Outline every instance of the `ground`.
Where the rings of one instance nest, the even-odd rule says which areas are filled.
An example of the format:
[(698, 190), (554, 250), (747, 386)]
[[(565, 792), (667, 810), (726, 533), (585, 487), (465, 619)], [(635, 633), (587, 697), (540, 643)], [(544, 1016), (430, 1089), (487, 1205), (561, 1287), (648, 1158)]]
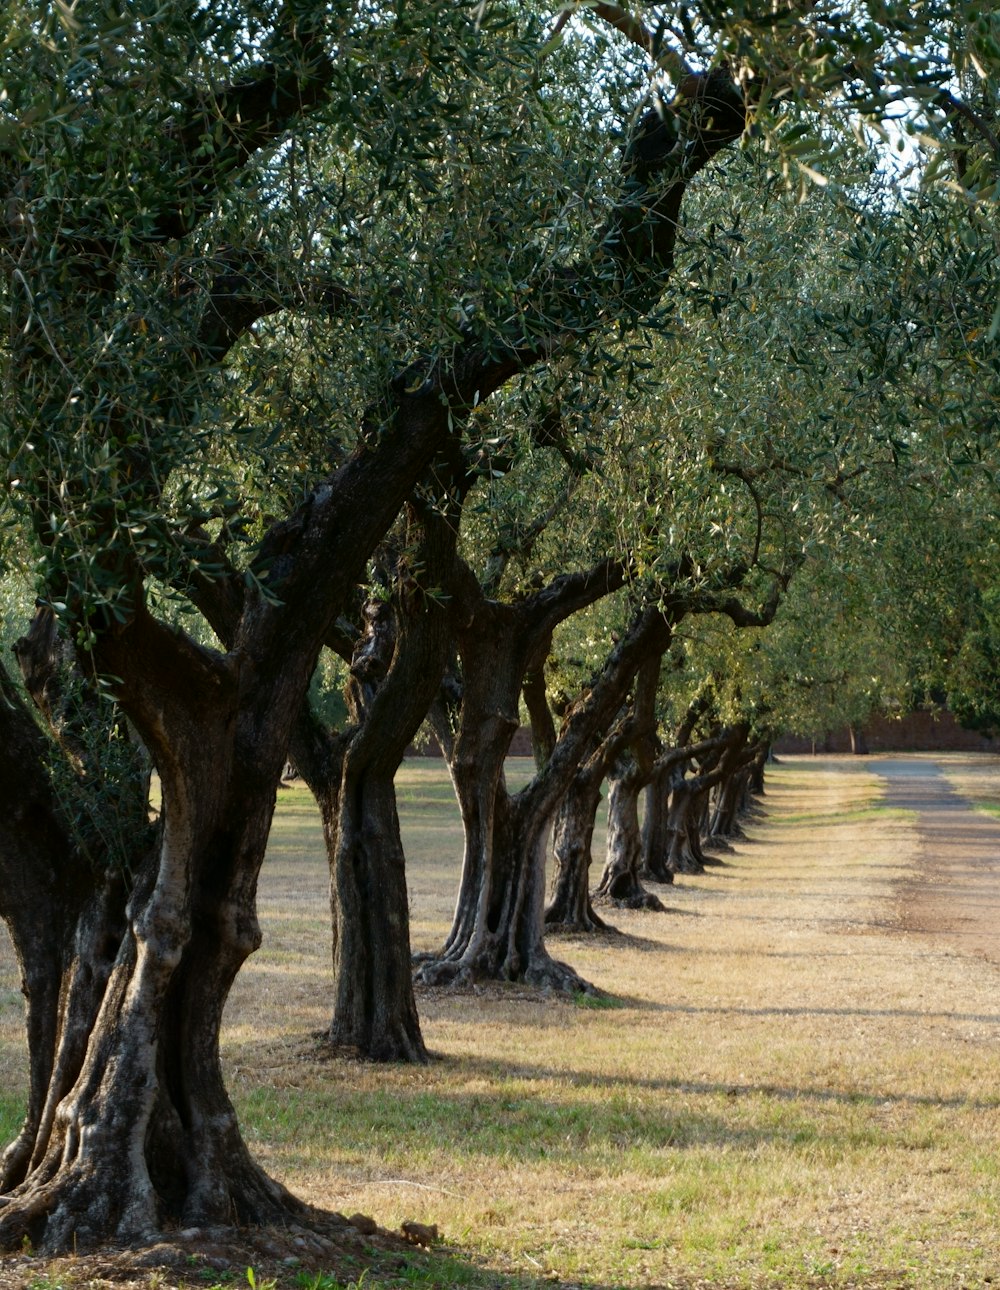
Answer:
[[(317, 1041), (329, 1008), (324, 870), (317, 822), (304, 792), (284, 792), (261, 896), (266, 945), (238, 982), (227, 1016), (225, 1050), (229, 1080), (250, 1142), (267, 1167), (317, 1207), (376, 1216), (385, 1230), (367, 1235), (340, 1224), (324, 1246), (309, 1248), (300, 1232), (269, 1233), (252, 1243), (190, 1233), (158, 1250), (49, 1264), (26, 1254), (0, 1267), (0, 1290), (46, 1290), (135, 1277), (151, 1287), (237, 1285), (272, 1281), (302, 1290), (362, 1284), (520, 1286), (943, 1287), (1000, 1281), (1000, 1094), (997, 1087), (1000, 966), (1000, 822), (970, 807), (1000, 802), (1000, 761), (956, 758), (789, 759), (770, 773), (765, 815), (718, 869), (662, 890), (667, 914), (616, 913), (617, 934), (557, 938), (554, 950), (605, 991), (604, 999), (558, 1000), (521, 988), (423, 993), (418, 1002), (434, 1061), (429, 1068), (387, 1068), (331, 1057)], [(416, 947), (433, 948), (447, 929), (457, 878), (457, 832), (441, 767), (408, 764), (400, 782)], [(11, 1131), (23, 1087), (19, 1002), (8, 944), (0, 942), (0, 1130)], [(388, 1234), (408, 1219), (441, 1228), (427, 1251)]]
[(258, 1289), (289, 1283), (329, 1290), (333, 1284), (355, 1282), (365, 1267), (377, 1266), (381, 1281), (412, 1285), (411, 1267), (420, 1261), (414, 1258), (414, 1242), (378, 1228), (368, 1216), (356, 1215), (357, 1226), (333, 1219), (326, 1230), (278, 1229), (239, 1233), (230, 1229), (189, 1229), (140, 1252), (130, 1249), (42, 1262), (29, 1252), (0, 1261), (0, 1290), (53, 1290), (65, 1286), (99, 1287), (135, 1283), (154, 1285), (164, 1290), (169, 1286), (248, 1286)]

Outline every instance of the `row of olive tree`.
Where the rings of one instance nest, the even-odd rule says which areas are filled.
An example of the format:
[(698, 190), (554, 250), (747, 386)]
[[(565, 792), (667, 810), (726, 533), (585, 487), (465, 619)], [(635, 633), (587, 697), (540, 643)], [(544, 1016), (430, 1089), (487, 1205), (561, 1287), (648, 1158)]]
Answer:
[[(410, 1000), (404, 886), (390, 781), (407, 740), (433, 702), (454, 643), (461, 661), (454, 763), (472, 839), (465, 869), (481, 899), (462, 901), (454, 935), (435, 970), (552, 971), (539, 939), (541, 837), (585, 752), (619, 715), (641, 666), (662, 655), (682, 618), (698, 607), (760, 617), (798, 559), (801, 537), (771, 534), (758, 470), (802, 479), (763, 438), (764, 460), (750, 466), (700, 426), (694, 437), (746, 487), (739, 540), (706, 572), (681, 540), (648, 555), (669, 527), (669, 507), (655, 503), (611, 555), (525, 594), (497, 595), (458, 547), (461, 509), (503, 450), (484, 422), (493, 407), (524, 396), (528, 437), (561, 439), (558, 426), (528, 393), (532, 374), (567, 364), (576, 377), (561, 387), (559, 422), (622, 398), (588, 380), (590, 365), (614, 373), (618, 344), (658, 311), (677, 259), (680, 218), (692, 180), (752, 127), (793, 180), (818, 183), (830, 122), (881, 111), (906, 86), (921, 129), (961, 140), (961, 182), (974, 205), (993, 138), (988, 118), (960, 81), (986, 60), (975, 16), (954, 5), (942, 27), (864, 11), (836, 34), (810, 9), (761, 17), (740, 5), (672, 27), (655, 7), (646, 26), (613, 5), (588, 9), (593, 32), (527, 7), (434, 1), (395, 7), (278, 0), (248, 9), (232, 0), (192, 9), (40, 6), (16, 0), (3, 46), (0, 154), (2, 292), (6, 313), (2, 424), (9, 479), (4, 501), (22, 535), (6, 555), (30, 561), (40, 612), (17, 650), (25, 687), (0, 677), (0, 908), (20, 961), (28, 1002), (31, 1078), (27, 1117), (0, 1176), (0, 1247), (83, 1248), (106, 1239), (147, 1240), (168, 1224), (305, 1219), (308, 1212), (253, 1162), (221, 1078), (218, 1029), (231, 981), (260, 940), (254, 898), (281, 770), (290, 747), (321, 799), (334, 873), (338, 1039), (421, 1054)], [(499, 770), (518, 695), (561, 615), (626, 581), (634, 604), (627, 628), (522, 797), (506, 800)], [(334, 735), (313, 721), (305, 700), (323, 646), (351, 654), (350, 724)], [(722, 310), (710, 213), (694, 211), (708, 250), (687, 272), (710, 312)], [(824, 458), (808, 482), (836, 495), (851, 468)], [(361, 646), (349, 641), (361, 584), (393, 589), (367, 602)], [(214, 633), (214, 647), (178, 619), (173, 599), (196, 606)], [(147, 755), (160, 776), (162, 811), (147, 822)], [(728, 603), (746, 579), (757, 579), (758, 606)], [(671, 478), (645, 474), (642, 492), (670, 496)], [(474, 745), (485, 758), (476, 783), (462, 778)], [(519, 658), (488, 656), (491, 642), (513, 638)]]

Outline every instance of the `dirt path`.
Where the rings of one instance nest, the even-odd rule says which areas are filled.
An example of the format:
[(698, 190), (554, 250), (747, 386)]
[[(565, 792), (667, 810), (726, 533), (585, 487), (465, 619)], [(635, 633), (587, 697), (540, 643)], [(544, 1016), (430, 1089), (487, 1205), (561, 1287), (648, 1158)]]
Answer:
[(975, 811), (971, 802), (953, 787), (938, 761), (906, 758), (869, 759), (867, 768), (885, 780), (885, 806), (915, 811), (918, 840), (915, 858), (917, 874), (903, 883), (899, 923), (907, 931), (947, 941), (956, 948), (1000, 963), (1000, 820)]

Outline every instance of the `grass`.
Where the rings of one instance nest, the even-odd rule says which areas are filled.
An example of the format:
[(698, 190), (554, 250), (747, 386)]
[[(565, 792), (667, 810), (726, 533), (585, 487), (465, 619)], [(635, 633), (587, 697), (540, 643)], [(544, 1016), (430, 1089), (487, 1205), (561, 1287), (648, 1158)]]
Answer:
[[(394, 1284), (509, 1286), (549, 1281), (588, 1286), (958, 1286), (1000, 1276), (1000, 1091), (996, 1079), (998, 969), (942, 940), (904, 932), (898, 916), (919, 855), (915, 815), (879, 805), (880, 782), (863, 761), (804, 759), (784, 763), (769, 776), (768, 814), (720, 868), (661, 890), (667, 915), (612, 912), (619, 936), (555, 938), (551, 948), (605, 992), (602, 998), (551, 999), (519, 987), (480, 993), (425, 992), (418, 998), (426, 1040), (436, 1058), (426, 1069), (321, 1060), (309, 1035), (329, 1021), (327, 878), (318, 819), (305, 790), (283, 790), (260, 897), (265, 946), (239, 978), (227, 1009), (224, 1048), (229, 1081), (248, 1139), (267, 1167), (316, 1205), (371, 1214), (391, 1228), (408, 1219), (439, 1224), (447, 1244), (395, 1274)], [(447, 932), (458, 876), (461, 837), (449, 786), (439, 764), (421, 762), (404, 766), (399, 783), (415, 948), (433, 948)], [(11, 1130), (22, 1090), (11, 959), (0, 958), (0, 1122)], [(981, 774), (1000, 798), (1000, 774)]]

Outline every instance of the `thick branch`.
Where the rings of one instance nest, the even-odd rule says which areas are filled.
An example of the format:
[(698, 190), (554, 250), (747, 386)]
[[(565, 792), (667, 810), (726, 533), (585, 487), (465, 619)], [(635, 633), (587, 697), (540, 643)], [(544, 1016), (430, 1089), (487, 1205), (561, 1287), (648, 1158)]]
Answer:
[[(279, 18), (270, 60), (236, 81), (213, 92), (206, 88), (192, 91), (186, 112), (164, 134), (164, 158), (177, 172), (172, 201), (165, 203), (143, 236), (147, 241), (183, 237), (198, 223), (222, 183), (242, 168), (253, 153), (278, 141), (293, 122), (312, 111), (327, 98), (334, 65), (325, 45), (323, 8), (285, 5)], [(296, 18), (296, 7), (309, 18)], [(212, 147), (204, 148), (206, 138), (212, 141)]]
[[(265, 252), (225, 246), (215, 253), (206, 290), (206, 302), (195, 340), (194, 351), (195, 360), (200, 363), (219, 362), (256, 321), (275, 312), (313, 304), (333, 313), (355, 302), (349, 291), (333, 278), (289, 279)], [(199, 289), (200, 285), (192, 279), (192, 289)]]

